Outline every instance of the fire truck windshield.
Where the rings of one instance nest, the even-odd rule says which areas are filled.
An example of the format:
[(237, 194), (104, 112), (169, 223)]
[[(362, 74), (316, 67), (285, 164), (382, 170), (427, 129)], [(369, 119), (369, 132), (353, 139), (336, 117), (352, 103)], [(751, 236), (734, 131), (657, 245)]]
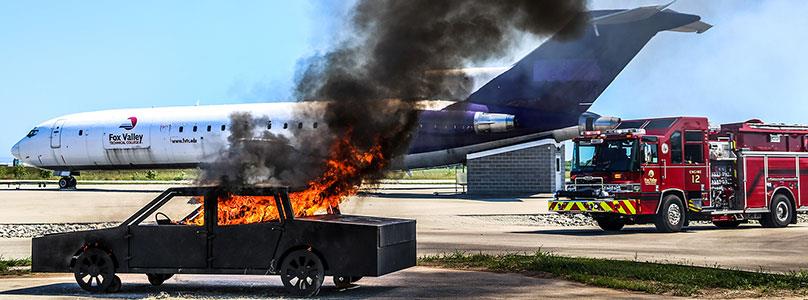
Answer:
[(572, 172), (607, 172), (618, 171), (622, 172), (635, 170), (639, 170), (639, 163), (637, 154), (638, 150), (638, 140), (607, 140), (600, 143), (594, 143), (587, 141), (582, 141), (576, 142), (573, 155)]

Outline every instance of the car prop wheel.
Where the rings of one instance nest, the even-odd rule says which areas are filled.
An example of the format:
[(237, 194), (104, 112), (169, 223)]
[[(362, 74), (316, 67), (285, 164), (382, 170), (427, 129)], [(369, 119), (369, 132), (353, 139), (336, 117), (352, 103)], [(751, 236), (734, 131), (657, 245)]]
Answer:
[(107, 288), (106, 292), (111, 293), (116, 293), (120, 291), (122, 287), (122, 282), (119, 276), (115, 275), (114, 275), (112, 284)]
[(354, 282), (353, 277), (347, 276), (334, 276), (333, 279), (335, 286), (340, 289), (351, 287), (353, 282)]
[(319, 257), (309, 250), (296, 250), (288, 255), (283, 261), (280, 272), (282, 281), (286, 289), (290, 292), (298, 296), (305, 297), (311, 297), (318, 294), (324, 280), (324, 268), (322, 262)]
[(149, 282), (150, 282), (150, 284), (154, 286), (158, 286), (162, 285), (165, 281), (173, 276), (173, 274), (159, 274), (149, 273), (151, 274), (146, 274)]
[(100, 293), (108, 290), (115, 280), (114, 267), (113, 261), (109, 254), (97, 248), (89, 248), (77, 258), (74, 268), (74, 272), (75, 278), (80, 287), (86, 291), (94, 293)]

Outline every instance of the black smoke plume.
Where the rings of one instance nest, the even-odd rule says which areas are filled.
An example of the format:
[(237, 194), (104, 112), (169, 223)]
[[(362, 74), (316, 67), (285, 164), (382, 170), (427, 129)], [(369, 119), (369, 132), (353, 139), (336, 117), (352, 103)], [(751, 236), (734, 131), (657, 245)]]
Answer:
[[(314, 136), (297, 130), (292, 139), (265, 133), (260, 141), (247, 141), (255, 134), (248, 124), (261, 120), (242, 114), (233, 116), (233, 124), (245, 124), (232, 127), (231, 148), (220, 161), (203, 174), (203, 178), (220, 178), (225, 175), (230, 182), (253, 183), (270, 178), (282, 184), (301, 186), (316, 178), (325, 167), (324, 162), (335, 142), (347, 140), (351, 146), (362, 152), (377, 146), (382, 156), (381, 161), (361, 166), (356, 178), (344, 178), (351, 184), (359, 184), (364, 180), (379, 178), (392, 159), (405, 153), (417, 127), (418, 119), (418, 100), (429, 99), (450, 89), (451, 82), (425, 75), (429, 70), (449, 69), (470, 65), (501, 56), (521, 41), (515, 38), (524, 32), (539, 36), (557, 34), (572, 38), (584, 23), (585, 1), (529, 0), (500, 1), (432, 0), (359, 0), (353, 9), (348, 28), (351, 38), (338, 43), (335, 49), (323, 55), (305, 60), (298, 76), (295, 94), (300, 103), (295, 115), (302, 120), (321, 120), (326, 126)], [(325, 101), (319, 105), (307, 105), (316, 100)]]

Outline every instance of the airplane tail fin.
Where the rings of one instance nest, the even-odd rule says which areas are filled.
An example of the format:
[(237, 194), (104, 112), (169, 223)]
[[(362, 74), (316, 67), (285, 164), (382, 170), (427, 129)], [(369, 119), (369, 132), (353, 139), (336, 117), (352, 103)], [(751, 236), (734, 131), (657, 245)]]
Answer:
[(601, 10), (588, 12), (589, 23), (580, 36), (572, 39), (551, 38), (506, 71), (487, 83), (468, 97), (466, 104), (474, 103), (492, 106), (539, 110), (549, 113), (564, 113), (575, 119), (586, 111), (616, 77), (647, 43), (660, 31), (696, 32), (701, 34), (712, 26), (701, 21), (699, 16), (680, 13), (667, 9), (667, 5), (643, 7), (629, 10)]

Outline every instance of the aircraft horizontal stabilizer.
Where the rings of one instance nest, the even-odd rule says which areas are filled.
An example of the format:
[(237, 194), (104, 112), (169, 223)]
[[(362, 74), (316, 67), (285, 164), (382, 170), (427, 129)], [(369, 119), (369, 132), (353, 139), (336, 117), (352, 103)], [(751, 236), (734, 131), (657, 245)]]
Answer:
[(601, 25), (619, 24), (639, 21), (645, 19), (649, 18), (662, 11), (675, 2), (671, 2), (667, 4), (656, 6), (648, 6), (631, 9), (596, 17), (591, 20), (591, 24), (596, 26)]
[[(702, 21), (698, 21), (676, 28), (670, 29), (671, 31), (684, 32), (690, 33), (695, 32), (699, 34), (703, 33), (713, 27), (712, 25)], [(668, 9), (664, 11), (670, 12), (677, 13), (675, 10)]]

